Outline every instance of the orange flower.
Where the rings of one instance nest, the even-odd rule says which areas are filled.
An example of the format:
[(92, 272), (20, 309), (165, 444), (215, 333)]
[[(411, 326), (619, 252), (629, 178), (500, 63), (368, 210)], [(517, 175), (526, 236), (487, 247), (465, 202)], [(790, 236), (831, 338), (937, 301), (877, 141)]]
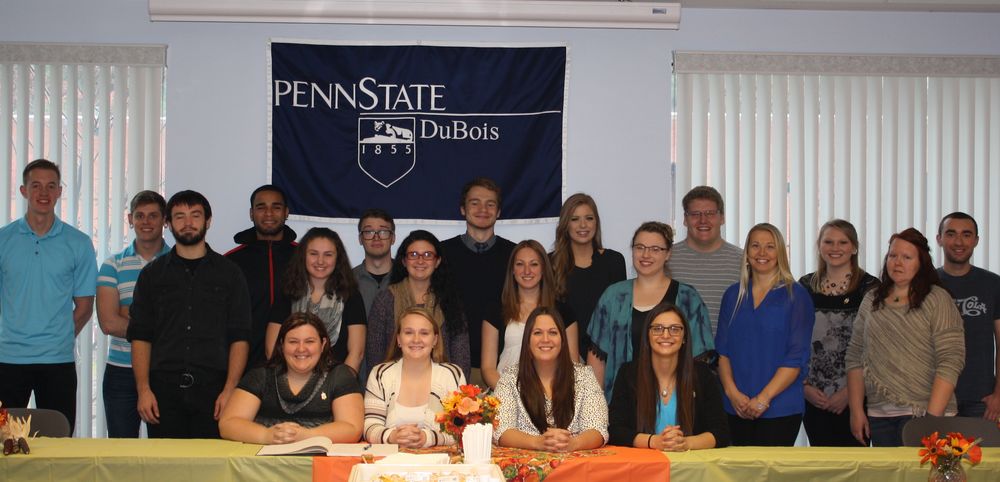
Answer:
[(969, 462), (974, 465), (980, 463), (982, 456), (982, 448), (977, 444), (969, 448), (968, 455)]
[(467, 384), (460, 387), (460, 391), (466, 396), (471, 398), (475, 398), (481, 393), (481, 389), (476, 385)]
[(480, 403), (477, 399), (473, 398), (463, 398), (457, 405), (456, 407), (460, 415), (468, 415), (471, 413), (479, 412), (480, 408)]
[(929, 461), (934, 465), (938, 465), (938, 457), (940, 454), (940, 449), (935, 445), (931, 444), (924, 448), (919, 450), (918, 454), (921, 458), (921, 465)]

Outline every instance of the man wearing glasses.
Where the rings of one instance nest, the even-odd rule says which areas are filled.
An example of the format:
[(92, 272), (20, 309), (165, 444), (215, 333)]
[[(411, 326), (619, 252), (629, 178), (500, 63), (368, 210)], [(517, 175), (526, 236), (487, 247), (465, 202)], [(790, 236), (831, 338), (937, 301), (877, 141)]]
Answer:
[(234, 235), (233, 240), (240, 245), (226, 253), (225, 257), (237, 264), (246, 278), (251, 302), (252, 323), (250, 339), (250, 350), (247, 369), (263, 365), (266, 360), (264, 346), (265, 335), (271, 308), (283, 288), (283, 276), (287, 264), (295, 250), (297, 234), (285, 224), (289, 211), (283, 190), (275, 185), (265, 184), (254, 190), (250, 198), (251, 203), (249, 213), (253, 226)]
[(716, 334), (722, 295), (729, 286), (739, 281), (741, 263), (743, 258), (743, 250), (736, 246), (722, 239), (721, 228), (725, 221), (724, 212), (724, 203), (721, 195), (715, 188), (708, 186), (699, 186), (690, 190), (682, 199), (684, 214), (683, 224), (687, 229), (687, 237), (679, 242), (674, 244), (671, 257), (668, 262), (668, 268), (672, 277), (677, 280), (694, 286), (709, 310), (712, 334)]
[(393, 217), (385, 210), (373, 208), (362, 213), (358, 223), (359, 235), (359, 241), (365, 252), (364, 260), (352, 270), (358, 283), (358, 288), (364, 301), (366, 315), (369, 314), (373, 300), (378, 292), (389, 285), (392, 266), (391, 249), (395, 241), (395, 227)]

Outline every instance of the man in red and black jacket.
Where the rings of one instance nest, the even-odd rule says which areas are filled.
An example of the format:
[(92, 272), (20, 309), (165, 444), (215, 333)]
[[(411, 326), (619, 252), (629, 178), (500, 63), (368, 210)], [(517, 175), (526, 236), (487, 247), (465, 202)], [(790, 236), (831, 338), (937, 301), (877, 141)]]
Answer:
[(227, 258), (236, 263), (242, 270), (247, 282), (252, 307), (252, 323), (250, 339), (250, 350), (247, 369), (263, 365), (265, 361), (264, 341), (271, 308), (283, 287), (282, 282), (286, 266), (296, 247), (296, 233), (285, 224), (289, 212), (284, 192), (277, 186), (267, 184), (257, 188), (251, 195), (250, 217), (253, 223), (253, 227), (235, 234), (233, 240), (240, 245), (225, 254)]

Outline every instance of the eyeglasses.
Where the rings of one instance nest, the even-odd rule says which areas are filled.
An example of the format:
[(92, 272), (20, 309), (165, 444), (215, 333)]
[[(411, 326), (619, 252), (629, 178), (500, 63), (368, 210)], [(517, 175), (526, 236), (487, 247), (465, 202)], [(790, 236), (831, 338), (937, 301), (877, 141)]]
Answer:
[(406, 253), (406, 259), (411, 260), (423, 259), (429, 261), (436, 259), (438, 255), (434, 252), (430, 251), (420, 252), (415, 251), (411, 251)]
[(679, 336), (684, 333), (684, 329), (683, 325), (674, 325), (666, 326), (658, 324), (654, 324), (649, 327), (649, 332), (655, 336), (661, 336), (666, 331), (671, 336)]
[(659, 246), (648, 246), (641, 244), (633, 244), (632, 247), (633, 251), (638, 254), (643, 254), (648, 251), (653, 255), (657, 255), (668, 251), (668, 248)]
[(699, 218), (703, 217), (711, 219), (716, 217), (720, 212), (719, 210), (705, 210), (703, 211), (691, 211), (685, 212), (685, 215), (690, 218)]
[(364, 240), (369, 240), (377, 239), (382, 240), (388, 239), (393, 235), (393, 231), (384, 229), (382, 230), (364, 230), (360, 231), (360, 234)]

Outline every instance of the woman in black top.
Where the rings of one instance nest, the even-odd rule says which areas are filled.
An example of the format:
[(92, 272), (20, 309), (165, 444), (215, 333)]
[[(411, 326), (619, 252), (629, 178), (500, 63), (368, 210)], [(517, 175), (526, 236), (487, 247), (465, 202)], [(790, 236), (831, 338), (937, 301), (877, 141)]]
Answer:
[(623, 365), (616, 376), (609, 412), (610, 444), (670, 451), (724, 447), (730, 444), (729, 431), (716, 379), (706, 364), (694, 361), (692, 356), (689, 325), (680, 310), (670, 303), (661, 303), (652, 309), (646, 319), (642, 332), (640, 349), (636, 359)]
[(576, 350), (578, 335), (576, 318), (567, 304), (557, 301), (549, 259), (540, 243), (534, 240), (525, 240), (515, 246), (508, 261), (506, 278), (501, 297), (501, 319), (484, 320), (482, 327), (482, 343), (481, 364), (484, 380), (490, 388), (494, 388), (504, 368), (518, 363), (522, 336), (528, 316), (535, 308), (542, 306), (557, 309), (566, 324), (567, 344), (571, 359), (575, 364), (579, 359), (579, 354)]
[(593, 311), (601, 295), (607, 287), (616, 282), (626, 279), (625, 261), (622, 253), (602, 247), (600, 219), (596, 203), (592, 197), (583, 193), (576, 193), (567, 198), (562, 207), (556, 231), (554, 249), (551, 255), (555, 287), (559, 297), (567, 303), (576, 317), (579, 349), (578, 353), (584, 358), (590, 345), (587, 335), (587, 328)]
[(277, 337), (274, 354), (267, 366), (253, 369), (245, 375), (229, 400), (219, 418), (219, 429), (222, 437), (229, 440), (260, 444), (279, 444), (295, 442), (315, 436), (325, 436), (334, 442), (353, 443), (360, 439), (363, 426), (363, 402), (360, 385), (353, 370), (335, 361), (329, 348), (329, 338), (323, 323), (317, 316), (309, 313), (295, 313), (282, 324)]
[(323, 322), (329, 335), (334, 358), (345, 363), (358, 373), (364, 356), (367, 321), (363, 299), (358, 290), (349, 259), (339, 234), (327, 228), (312, 228), (305, 234), (288, 264), (283, 292), (279, 293), (272, 308), (270, 319), (265, 338), (265, 351), (270, 359), (281, 324), (293, 312), (307, 312), (317, 315)]

